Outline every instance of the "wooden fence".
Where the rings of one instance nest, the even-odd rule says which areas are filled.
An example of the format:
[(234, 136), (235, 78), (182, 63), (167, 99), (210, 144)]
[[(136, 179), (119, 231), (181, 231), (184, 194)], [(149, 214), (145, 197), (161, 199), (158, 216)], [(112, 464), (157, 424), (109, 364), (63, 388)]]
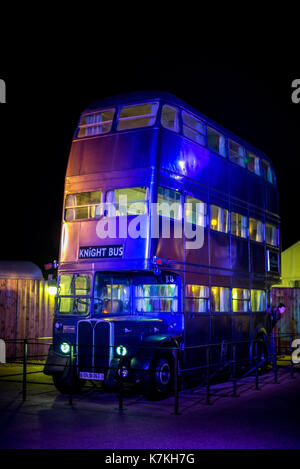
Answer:
[[(278, 306), (279, 302), (285, 304), (286, 310), (284, 314), (280, 320), (277, 324), (274, 329), (275, 334), (300, 334), (300, 288), (286, 288), (276, 287), (271, 289), (271, 303), (273, 307)], [(280, 344), (283, 346), (289, 346), (289, 339), (287, 338), (285, 339), (281, 339)]]
[[(42, 337), (51, 337), (54, 311), (54, 297), (48, 293), (48, 282), (43, 280), (13, 279), (0, 279), (0, 337), (7, 341), (6, 356), (8, 358), (21, 357), (23, 352), (22, 344), (9, 343), (10, 340), (18, 340), (26, 338), (32, 339), (32, 342), (49, 343), (49, 340), (33, 340)], [(29, 345), (28, 349), (29, 355), (43, 355), (47, 353), (48, 345)]]

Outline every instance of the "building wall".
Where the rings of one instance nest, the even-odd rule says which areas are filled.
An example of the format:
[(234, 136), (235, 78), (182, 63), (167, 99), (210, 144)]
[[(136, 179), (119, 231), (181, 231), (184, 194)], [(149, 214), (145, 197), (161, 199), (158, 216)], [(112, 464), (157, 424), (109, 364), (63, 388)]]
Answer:
[[(54, 312), (54, 297), (48, 294), (48, 282), (43, 280), (7, 279), (0, 278), (0, 337), (6, 341), (7, 345), (6, 352), (7, 358), (17, 358), (22, 356), (23, 350), (23, 346), (21, 340), (25, 338), (32, 339), (31, 342), (44, 344), (50, 341), (45, 339), (37, 341), (37, 337), (51, 337)], [(28, 351), (31, 356), (43, 355), (47, 353), (48, 345), (43, 345), (39, 346), (29, 342)], [(18, 340), (19, 344), (15, 344), (16, 340)]]
[[(275, 327), (274, 332), (276, 334), (300, 334), (300, 288), (291, 288), (277, 287), (271, 289), (271, 303), (274, 308), (280, 303), (285, 304), (286, 310), (283, 316), (280, 320)], [(282, 344), (288, 345), (289, 341), (288, 336), (285, 340), (281, 340)]]

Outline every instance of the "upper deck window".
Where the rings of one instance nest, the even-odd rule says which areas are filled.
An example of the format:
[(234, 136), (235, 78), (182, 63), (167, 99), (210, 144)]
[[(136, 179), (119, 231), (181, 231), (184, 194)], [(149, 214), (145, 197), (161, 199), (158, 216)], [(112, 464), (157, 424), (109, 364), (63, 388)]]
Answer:
[(211, 205), (210, 208), (210, 228), (217, 231), (227, 233), (228, 231), (228, 210), (221, 207), (215, 205)]
[(249, 218), (249, 238), (254, 241), (261, 242), (265, 241), (264, 240), (264, 223), (259, 220), (253, 218)]
[(266, 160), (262, 160), (262, 171), (264, 179), (269, 182), (273, 184), (275, 183), (274, 176), (271, 166)]
[(230, 216), (231, 220), (231, 234), (244, 238), (247, 238), (247, 217), (237, 213), (233, 212), (232, 211)]
[(87, 192), (74, 194), (69, 194), (66, 196), (65, 209), (65, 220), (68, 221), (83, 219), (87, 219), (96, 218), (100, 217), (102, 213), (101, 201), (102, 195), (102, 191), (95, 191), (91, 192)]
[(135, 187), (131, 188), (124, 188), (111, 190), (107, 192), (106, 197), (106, 207), (108, 212), (108, 216), (114, 216), (137, 215), (142, 215), (147, 213), (147, 208), (146, 204), (147, 198), (147, 192), (148, 192), (146, 187)]
[(245, 151), (244, 147), (237, 143), (231, 140), (228, 141), (229, 159), (232, 161), (242, 167), (245, 167), (246, 165), (245, 155)]
[(259, 176), (261, 175), (260, 164), (260, 159), (255, 154), (251, 152), (247, 152), (247, 164), (248, 170), (249, 170)]
[(152, 103), (148, 103), (136, 105), (126, 106), (122, 108), (120, 112), (118, 121), (117, 130), (125, 130), (144, 127), (152, 126), (155, 122), (158, 108), (159, 104), (157, 101)]
[(207, 204), (200, 200), (189, 196), (187, 196), (185, 200), (185, 220), (189, 223), (191, 223), (198, 226), (206, 227), (207, 209)]
[(113, 119), (115, 113), (115, 109), (108, 109), (105, 110), (87, 114), (82, 116), (78, 127), (77, 134), (77, 138), (79, 138), (96, 135), (107, 133), (111, 130)]
[(164, 105), (162, 109), (161, 122), (162, 126), (166, 128), (174, 131), (177, 132), (179, 131), (179, 121), (178, 116), (179, 112), (177, 108), (168, 105)]
[(183, 130), (183, 134), (195, 142), (201, 145), (205, 146), (205, 126), (200, 120), (196, 118), (192, 115), (183, 111), (182, 112)]
[(265, 300), (266, 298), (265, 291), (263, 290), (258, 290), (254, 289), (252, 290), (251, 291), (251, 310), (255, 312), (264, 312), (266, 308)]
[(278, 246), (278, 240), (277, 231), (277, 227), (269, 223), (266, 223), (265, 226), (265, 233), (266, 243), (273, 246)]
[(160, 186), (158, 187), (157, 204), (157, 213), (162, 216), (177, 220), (182, 220), (181, 194), (174, 190)]
[(210, 127), (207, 127), (207, 143), (209, 148), (222, 156), (226, 157), (226, 150), (225, 137), (214, 129)]

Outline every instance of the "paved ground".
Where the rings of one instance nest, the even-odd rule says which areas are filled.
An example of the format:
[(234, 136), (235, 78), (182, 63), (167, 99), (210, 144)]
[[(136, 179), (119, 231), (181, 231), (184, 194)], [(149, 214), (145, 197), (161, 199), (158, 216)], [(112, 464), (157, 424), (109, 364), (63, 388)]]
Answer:
[[(125, 409), (121, 414), (118, 410), (118, 402), (115, 396), (95, 392), (82, 396), (75, 396), (71, 407), (68, 403), (68, 397), (60, 395), (53, 387), (46, 384), (29, 384), (27, 402), (22, 401), (21, 383), (16, 381), (8, 382), (0, 381), (0, 448), (49, 448), (160, 449), (243, 448), (300, 448), (300, 374), (293, 381), (286, 371), (280, 371), (279, 376), (280, 384), (273, 384), (273, 377), (271, 373), (264, 376), (261, 382), (261, 390), (255, 391), (255, 380), (252, 376), (239, 387), (240, 398), (229, 397), (231, 390), (231, 383), (219, 385), (213, 389), (219, 396), (213, 396), (211, 406), (205, 405), (205, 397), (201, 394), (179, 396), (180, 415), (174, 415), (173, 398), (160, 402), (150, 402), (137, 397), (126, 398), (124, 402)], [(18, 371), (18, 366), (1, 365), (1, 375)], [(30, 381), (49, 383), (49, 378), (37, 374), (31, 376)], [(229, 396), (219, 397), (221, 393)]]

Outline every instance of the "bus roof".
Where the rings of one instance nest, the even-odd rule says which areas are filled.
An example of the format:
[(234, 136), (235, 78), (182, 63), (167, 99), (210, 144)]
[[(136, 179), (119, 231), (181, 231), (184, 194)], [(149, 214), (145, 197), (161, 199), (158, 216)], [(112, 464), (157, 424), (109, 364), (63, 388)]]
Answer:
[(192, 106), (181, 99), (170, 93), (161, 91), (150, 90), (146, 91), (141, 91), (122, 94), (104, 98), (91, 104), (84, 110), (83, 114), (106, 107), (135, 104), (142, 102), (158, 100), (166, 102), (182, 108), (196, 115), (206, 123), (222, 133), (229, 138), (239, 143), (268, 161), (271, 162), (270, 158), (263, 152), (227, 129), (206, 116)]

